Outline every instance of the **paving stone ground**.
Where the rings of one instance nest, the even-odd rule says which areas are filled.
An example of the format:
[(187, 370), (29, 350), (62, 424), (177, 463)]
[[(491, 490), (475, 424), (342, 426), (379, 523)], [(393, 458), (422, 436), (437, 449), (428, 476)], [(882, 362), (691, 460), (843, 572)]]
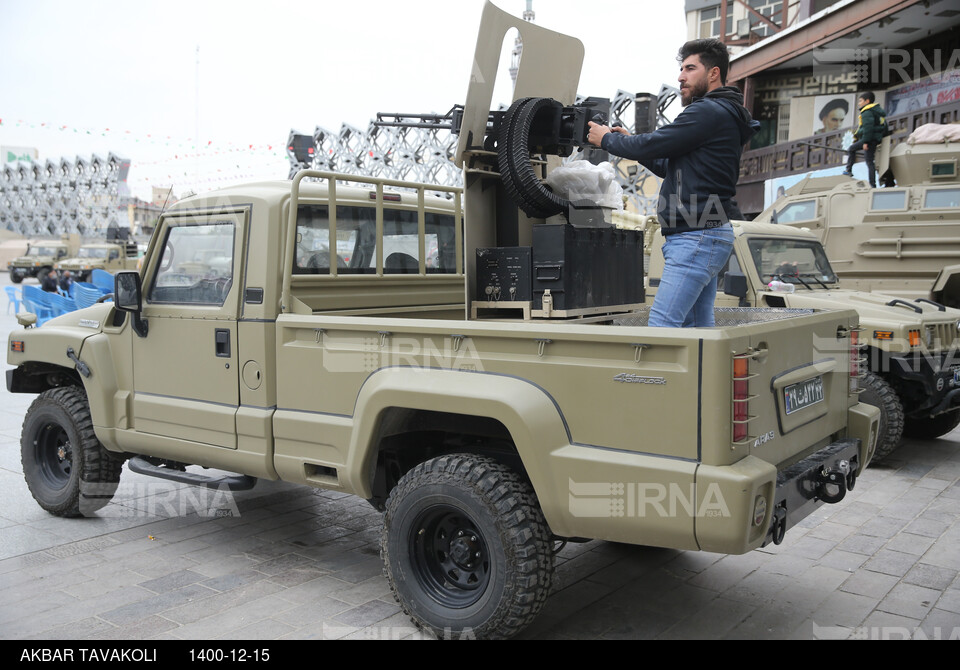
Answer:
[[(380, 514), (357, 497), (262, 481), (255, 489), (226, 497), (124, 471), (118, 495), (96, 518), (58, 519), (38, 508), (23, 482), (19, 444), (20, 426), (32, 396), (0, 393), (0, 640), (258, 640), (420, 637), (390, 594), (379, 559)], [(843, 503), (821, 508), (788, 534), (784, 543), (737, 557), (595, 542), (568, 545), (558, 554), (555, 587), (540, 617), (521, 636), (530, 639), (835, 639), (960, 638), (960, 429), (937, 441), (907, 441), (885, 464), (869, 467)], [(16, 326), (11, 313), (0, 315), (0, 339)]]

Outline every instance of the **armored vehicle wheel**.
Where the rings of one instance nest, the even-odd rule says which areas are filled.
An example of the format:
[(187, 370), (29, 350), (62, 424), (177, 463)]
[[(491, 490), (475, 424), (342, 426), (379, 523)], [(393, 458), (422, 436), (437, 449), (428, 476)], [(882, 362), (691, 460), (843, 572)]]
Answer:
[(79, 387), (63, 387), (46, 391), (36, 398), (28, 410), (24, 420), (21, 441), (21, 457), (25, 480), (31, 493), (42, 508), (57, 516), (72, 517), (87, 515), (105, 506), (116, 492), (123, 461), (103, 448), (94, 432), (85, 393)]
[(515, 635), (535, 619), (549, 593), (553, 571), (553, 557), (550, 533), (531, 487), (511, 469), (489, 458), (464, 453), (439, 457), (421, 464), (403, 476), (387, 500), (381, 547), (385, 575), (397, 599), (416, 624), (442, 638), (505, 638)]
[(904, 435), (909, 437), (923, 439), (936, 439), (954, 430), (960, 423), (960, 410), (955, 410), (934, 417), (918, 418), (909, 418), (905, 419)]
[(891, 454), (900, 444), (902, 438), (904, 426), (904, 415), (902, 405), (898, 397), (890, 385), (875, 373), (865, 372), (861, 379), (863, 390), (860, 395), (860, 401), (878, 407), (880, 411), (879, 431), (876, 450), (871, 462), (879, 462)]
[(23, 280), (23, 276), (20, 274), (15, 272), (11, 269), (9, 273), (11, 281), (15, 284), (20, 284)]

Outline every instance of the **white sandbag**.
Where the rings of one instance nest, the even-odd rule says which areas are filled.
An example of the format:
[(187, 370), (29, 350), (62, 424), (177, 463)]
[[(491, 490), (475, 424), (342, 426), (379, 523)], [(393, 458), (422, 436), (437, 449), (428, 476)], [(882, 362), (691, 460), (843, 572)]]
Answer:
[(960, 142), (960, 124), (936, 124), (932, 123), (922, 125), (914, 130), (907, 139), (907, 143), (911, 145), (916, 144), (933, 144), (947, 142)]

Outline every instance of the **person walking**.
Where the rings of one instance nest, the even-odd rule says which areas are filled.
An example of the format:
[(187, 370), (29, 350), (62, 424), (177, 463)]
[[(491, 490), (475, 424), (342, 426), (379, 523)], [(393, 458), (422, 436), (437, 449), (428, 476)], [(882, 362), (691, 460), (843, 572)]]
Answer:
[(876, 177), (875, 156), (876, 150), (883, 138), (887, 134), (886, 113), (880, 105), (875, 102), (875, 95), (870, 91), (859, 93), (857, 101), (859, 112), (859, 119), (857, 128), (854, 134), (854, 141), (849, 147), (846, 167), (842, 174), (846, 176), (852, 176), (852, 170), (857, 158), (858, 152), (862, 150), (864, 154), (864, 160), (867, 166), (869, 183), (872, 188), (876, 188)]
[(761, 127), (743, 106), (743, 97), (738, 88), (725, 86), (730, 59), (726, 46), (717, 38), (688, 41), (679, 49), (681, 102), (684, 108), (674, 122), (651, 133), (632, 135), (622, 128), (614, 128), (590, 122), (588, 141), (613, 155), (637, 161), (663, 180), (659, 195), (658, 216), (664, 237), (663, 252), (665, 264), (648, 322), (651, 327), (711, 327), (715, 325), (714, 314), (718, 274), (726, 264), (733, 247), (734, 236), (730, 220), (742, 218), (735, 196), (743, 147)]

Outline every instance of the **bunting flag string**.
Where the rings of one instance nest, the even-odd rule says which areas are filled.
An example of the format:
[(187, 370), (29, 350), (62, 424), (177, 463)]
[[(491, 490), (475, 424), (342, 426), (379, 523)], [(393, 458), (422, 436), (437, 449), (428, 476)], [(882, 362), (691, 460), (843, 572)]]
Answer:
[(263, 153), (270, 153), (275, 156), (285, 157), (285, 153), (278, 151), (277, 145), (271, 144), (212, 140), (208, 140), (204, 143), (199, 143), (193, 138), (179, 138), (169, 135), (150, 133), (135, 133), (131, 131), (107, 128), (93, 129), (19, 119), (15, 120), (0, 116), (0, 127), (52, 131), (73, 134), (117, 139), (121, 138), (146, 145), (170, 147), (172, 149), (184, 149), (184, 153), (175, 157), (152, 162), (143, 162), (142, 165), (179, 160), (185, 157), (193, 158), (198, 155), (202, 155), (244, 152)]

